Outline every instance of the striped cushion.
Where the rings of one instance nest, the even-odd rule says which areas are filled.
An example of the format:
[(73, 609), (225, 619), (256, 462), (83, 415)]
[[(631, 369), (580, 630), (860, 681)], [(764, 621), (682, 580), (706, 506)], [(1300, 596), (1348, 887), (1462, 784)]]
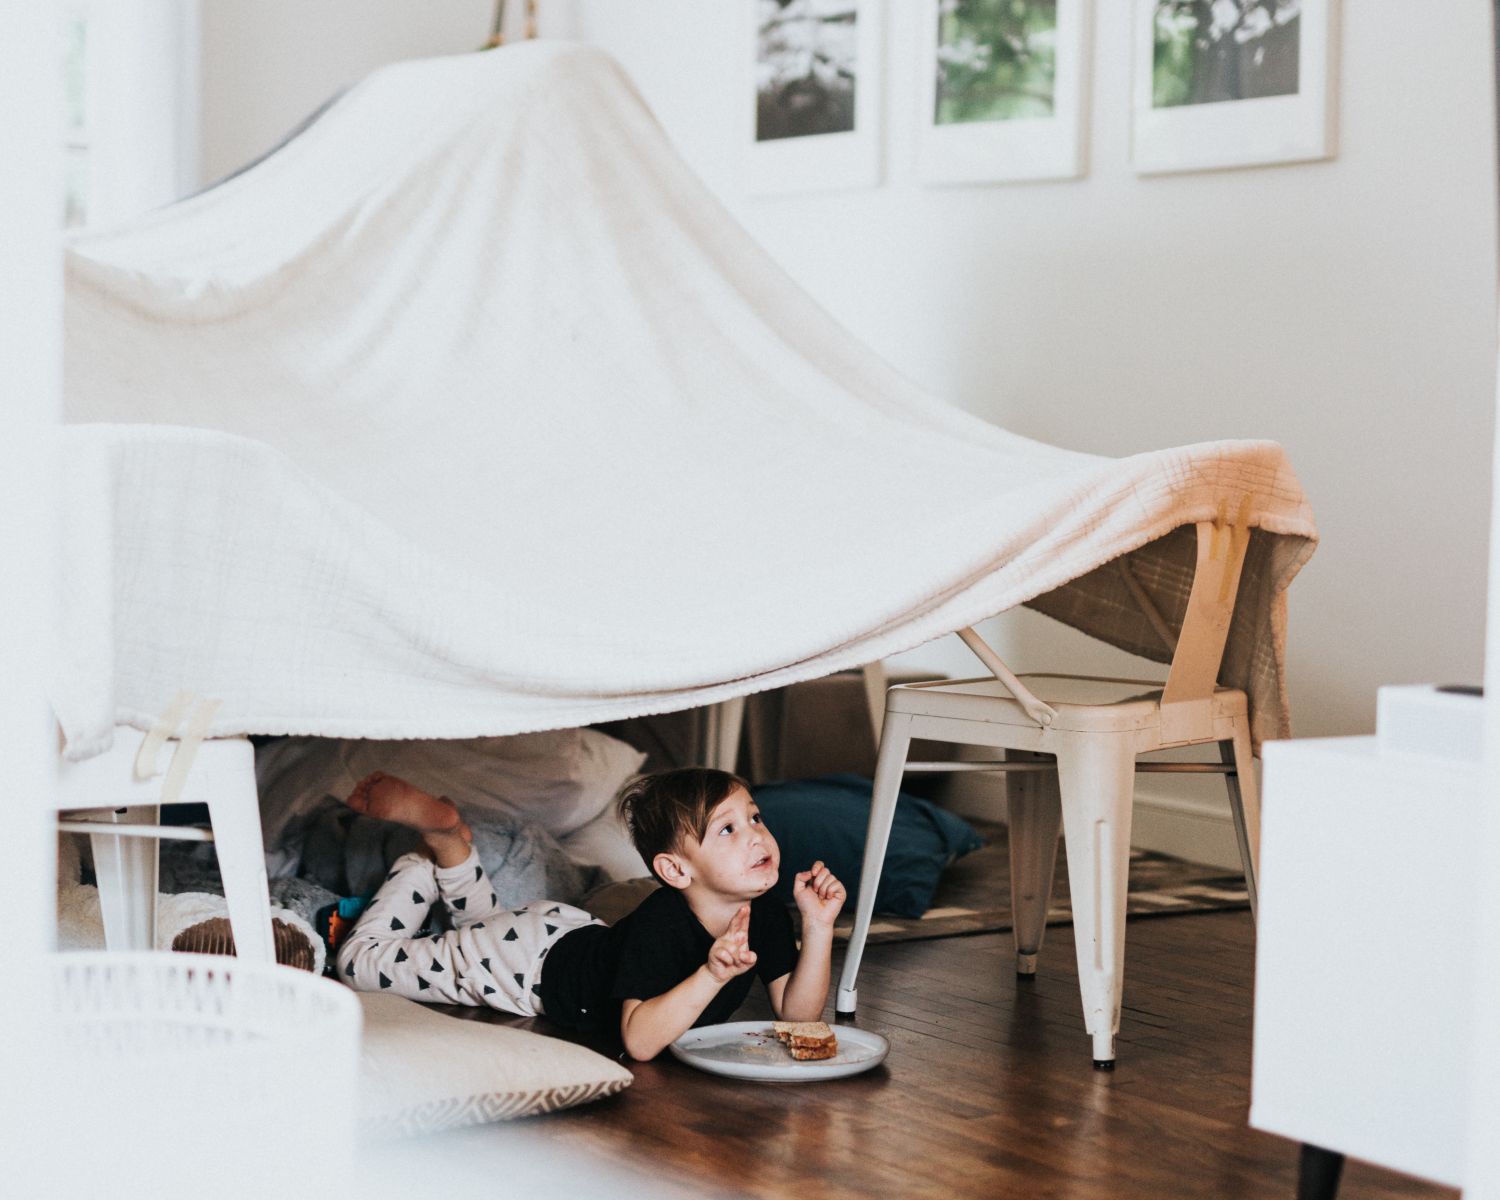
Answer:
[(550, 1112), (612, 1095), (626, 1088), (634, 1079), (626, 1068), (584, 1047), (512, 1027), (454, 1018), (392, 994), (359, 993), (364, 1012), (360, 1090), (359, 1130), (366, 1137), (408, 1136)]

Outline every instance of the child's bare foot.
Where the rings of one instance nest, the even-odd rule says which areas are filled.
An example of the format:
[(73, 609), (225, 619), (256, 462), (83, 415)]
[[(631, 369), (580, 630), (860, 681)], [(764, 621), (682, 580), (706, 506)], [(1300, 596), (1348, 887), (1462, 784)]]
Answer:
[(408, 826), (421, 832), (425, 842), (443, 866), (456, 865), (466, 858), (473, 834), (447, 798), (435, 797), (400, 778), (376, 771), (359, 782), (346, 800), (349, 807), (363, 814)]

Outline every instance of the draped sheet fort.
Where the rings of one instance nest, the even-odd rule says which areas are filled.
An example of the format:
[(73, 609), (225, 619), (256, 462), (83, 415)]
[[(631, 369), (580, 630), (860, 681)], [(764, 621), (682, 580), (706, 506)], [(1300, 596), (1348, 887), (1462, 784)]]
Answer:
[(1260, 441), (1213, 442), (1109, 460), (1019, 438), (921, 392), (838, 326), (789, 280), (689, 172), (612, 59), (590, 48), (533, 42), (499, 51), (397, 64), (363, 80), (275, 153), (215, 188), (123, 226), (76, 234), (67, 261), (67, 421), (58, 440), (64, 491), (65, 630), (52, 696), (73, 757), (98, 752), (118, 722), (146, 727), (182, 688), (223, 700), (211, 733), (278, 732), (377, 737), (478, 736), (559, 727), (704, 704), (874, 661), (1026, 602), (1107, 641), (1164, 661), (1166, 650), (1112, 561), (1123, 555), (1171, 624), (1180, 623), (1193, 564), (1191, 523), (1230, 514), (1254, 529), (1222, 680), (1250, 689), (1260, 736), (1284, 734), (1285, 589), (1317, 538), (1305, 496), (1279, 445)]

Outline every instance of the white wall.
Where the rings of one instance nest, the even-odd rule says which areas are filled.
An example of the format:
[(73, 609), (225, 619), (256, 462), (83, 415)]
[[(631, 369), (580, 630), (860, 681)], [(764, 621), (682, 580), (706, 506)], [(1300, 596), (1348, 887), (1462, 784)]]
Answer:
[[(1475, 926), (1476, 975), (1473, 1037), (1474, 1061), (1490, 1064), (1500, 1061), (1500, 1030), (1493, 1018), (1492, 998), (1500, 987), (1500, 873), (1485, 869), (1480, 876), (1479, 894), (1480, 910)], [(1500, 1122), (1500, 1078), (1491, 1070), (1473, 1071), (1465, 1197), (1469, 1200), (1497, 1200), (1500, 1196), (1500, 1142), (1493, 1134)], [(1500, 797), (1500, 485), (1494, 489), (1490, 559), (1486, 675), (1485, 797)], [(1500, 861), (1500, 810), (1492, 803), (1485, 806), (1482, 838), (1470, 861), (1487, 864)], [(1496, 435), (1494, 462), (1496, 477), (1500, 480), (1500, 430)]]
[[(1491, 999), (1500, 987), (1500, 873), (1487, 869), (1481, 872), (1479, 920), (1475, 923), (1476, 977), (1474, 1013), (1474, 1061), (1492, 1064), (1500, 1060), (1500, 1029), (1494, 1020)], [(1491, 1070), (1473, 1071), (1473, 1099), (1469, 1127), (1469, 1157), (1464, 1194), (1470, 1200), (1495, 1200), (1500, 1197), (1500, 1142), (1493, 1135), (1500, 1122), (1500, 1078)], [(1494, 489), (1490, 561), (1486, 673), (1485, 796), (1500, 797), (1500, 485)], [(1488, 864), (1500, 861), (1500, 810), (1492, 803), (1485, 806), (1483, 838), (1471, 861)], [(1494, 461), (1496, 476), (1500, 480), (1500, 432), (1497, 432)]]
[(442, 0), (438, 3), (394, 0), (201, 0), (202, 52), (201, 170), (204, 183), (218, 179), (266, 152), (336, 92), (382, 64), (401, 59), (473, 50), (487, 40), (494, 9), (493, 0)]
[[(35, 956), (52, 949), (51, 913), (55, 905), (53, 798), (57, 760), (56, 726), (43, 689), (53, 648), (52, 623), (55, 607), (53, 527), (56, 515), (44, 440), (60, 418), (62, 357), (62, 261), (58, 237), (62, 222), (62, 93), (55, 57), (56, 23), (50, 6), (0, 6), (0, 109), (9, 115), (0, 125), (0, 160), (7, 164), (7, 179), (0, 195), (0, 333), (0, 400), (4, 410), (6, 463), (0, 475), (0, 552), (6, 565), (0, 576), (0, 663), (5, 663), (0, 695), (0, 778), (7, 780), (4, 804), (11, 869), (7, 889), (14, 915), (8, 941), (19, 961), (12, 967), (18, 977), (33, 977)], [(46, 990), (32, 987), (0, 1001), (0, 1013), (31, 1005)]]
[[(726, 6), (679, 0), (578, 0), (571, 19), (577, 32), (620, 55), (680, 147), (777, 258), (843, 321), (922, 385), (1012, 430), (1081, 450), (1120, 455), (1176, 443), (1251, 435), (1282, 441), (1310, 494), (1325, 542), (1292, 591), (1291, 660), (1298, 734), (1368, 732), (1378, 683), (1438, 679), (1478, 682), (1481, 674), (1494, 375), (1495, 219), (1488, 3), (1443, 5), (1442, 19), (1416, 19), (1402, 0), (1362, 0), (1344, 5), (1339, 155), (1333, 162), (1141, 179), (1129, 164), (1130, 4), (1096, 2), (1090, 171), (1082, 182), (930, 188), (913, 180), (919, 3), (887, 3), (887, 184), (877, 189), (773, 199), (745, 199), (737, 182), (736, 95), (743, 49)], [(1006, 639), (1015, 666), (1089, 660), (1091, 652), (1045, 620), (1021, 616)]]
[[(919, 3), (887, 2), (887, 183), (876, 189), (750, 200), (739, 189), (737, 129), (745, 47), (740, 3), (680, 0), (555, 0), (542, 6), (543, 32), (594, 41), (622, 59), (683, 153), (786, 268), (856, 333), (923, 386), (1015, 431), (1074, 448), (1117, 456), (1181, 442), (1245, 436), (1281, 440), (1311, 496), (1325, 542), (1292, 590), (1290, 658), (1294, 717), (1301, 736), (1369, 732), (1379, 683), (1426, 680), (1477, 681), (1481, 674), (1495, 368), (1495, 196), (1489, 5), (1481, 0), (1444, 5), (1441, 17), (1415, 19), (1403, 0), (1344, 3), (1337, 159), (1324, 163), (1140, 179), (1129, 166), (1129, 4), (1096, 2), (1090, 170), (1081, 182), (929, 188), (913, 181)], [(477, 0), (422, 6), (400, 1), (204, 0), (204, 175), (210, 179), (265, 149), (337, 87), (388, 58), (465, 49), (484, 40), (492, 7)], [(1023, 611), (995, 623), (998, 646), (1015, 667), (1113, 668), (1130, 661)], [(974, 667), (957, 643), (921, 649), (907, 663), (966, 672)], [(1215, 818), (1228, 848), (1221, 801), (1177, 805)]]
[[(685, 0), (574, 0), (557, 31), (588, 38), (620, 56), (686, 156), (787, 269), (859, 335), (925, 387), (1019, 433), (1078, 449), (1118, 456), (1178, 442), (1265, 436), (1285, 444), (1310, 496), (1325, 541), (1291, 592), (1290, 685), (1299, 736), (1370, 732), (1378, 684), (1430, 680), (1478, 682), (1482, 674), (1491, 436), (1494, 421), (1495, 211), (1490, 5), (1478, 0), (1443, 7), (1442, 19), (1416, 19), (1401, 0), (1361, 0), (1343, 5), (1338, 157), (1326, 163), (1141, 178), (1130, 169), (1130, 4), (1096, 2), (1089, 174), (1078, 182), (929, 188), (914, 181), (921, 3), (886, 3), (886, 182), (882, 188), (771, 199), (746, 196), (736, 135), (746, 42), (726, 10)], [(1138, 788), (1135, 843), (1229, 866), (1238, 861), (1221, 788), (1206, 781), (1153, 779)], [(1138, 670), (1141, 664), (1024, 611), (1004, 615), (985, 631), (1017, 669)], [(942, 643), (904, 657), (906, 665), (973, 673), (962, 648)]]
[[(56, 730), (43, 689), (52, 645), (52, 491), (40, 442), (61, 411), (61, 257), (57, 236), (62, 222), (62, 102), (55, 15), (50, 5), (0, 5), (0, 158), (8, 170), (0, 201), (0, 398), (4, 402), (6, 467), (0, 474), (0, 550), (6, 566), (0, 577), (0, 661), (5, 664), (0, 696), (0, 777), (4, 777), (7, 858), (7, 968), (11, 980), (29, 980), (30, 986), (6, 988), (0, 998), (0, 1020), (8, 1032), (5, 1055), (8, 1086), (0, 1087), (0, 1126), (26, 1134), (6, 1137), (0, 1149), (0, 1176), (9, 1192), (41, 1195), (66, 1153), (77, 1153), (76, 1128), (50, 1115), (66, 1111), (71, 1099), (51, 1086), (57, 1064), (50, 1057), (46, 953), (52, 949), (56, 888), (54, 815), (50, 808), (56, 776)], [(47, 1176), (35, 1170), (43, 1162), (52, 1169)]]

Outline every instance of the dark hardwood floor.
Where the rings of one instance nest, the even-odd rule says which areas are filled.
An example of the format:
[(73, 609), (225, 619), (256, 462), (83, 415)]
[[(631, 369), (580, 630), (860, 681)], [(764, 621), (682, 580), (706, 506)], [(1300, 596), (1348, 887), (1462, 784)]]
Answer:
[[(554, 1150), (627, 1164), (690, 1194), (719, 1197), (1033, 1197), (1038, 1198), (1293, 1197), (1297, 1146), (1248, 1128), (1253, 934), (1248, 913), (1220, 913), (1132, 921), (1129, 928), (1125, 1004), (1115, 1073), (1094, 1072), (1083, 1032), (1070, 926), (1050, 929), (1038, 979), (1020, 984), (1013, 974), (1010, 934), (869, 946), (861, 978), (859, 1023), (891, 1039), (887, 1064), (863, 1076), (814, 1085), (750, 1084), (698, 1073), (669, 1057), (634, 1066), (635, 1084), (617, 1098), (526, 1122)], [(1351, 1161), (1339, 1195), (1349, 1200), (1457, 1196), (1451, 1191)], [(461, 1015), (523, 1025), (534, 1024), (470, 1009)], [(538, 1032), (558, 1031), (537, 1020)]]

